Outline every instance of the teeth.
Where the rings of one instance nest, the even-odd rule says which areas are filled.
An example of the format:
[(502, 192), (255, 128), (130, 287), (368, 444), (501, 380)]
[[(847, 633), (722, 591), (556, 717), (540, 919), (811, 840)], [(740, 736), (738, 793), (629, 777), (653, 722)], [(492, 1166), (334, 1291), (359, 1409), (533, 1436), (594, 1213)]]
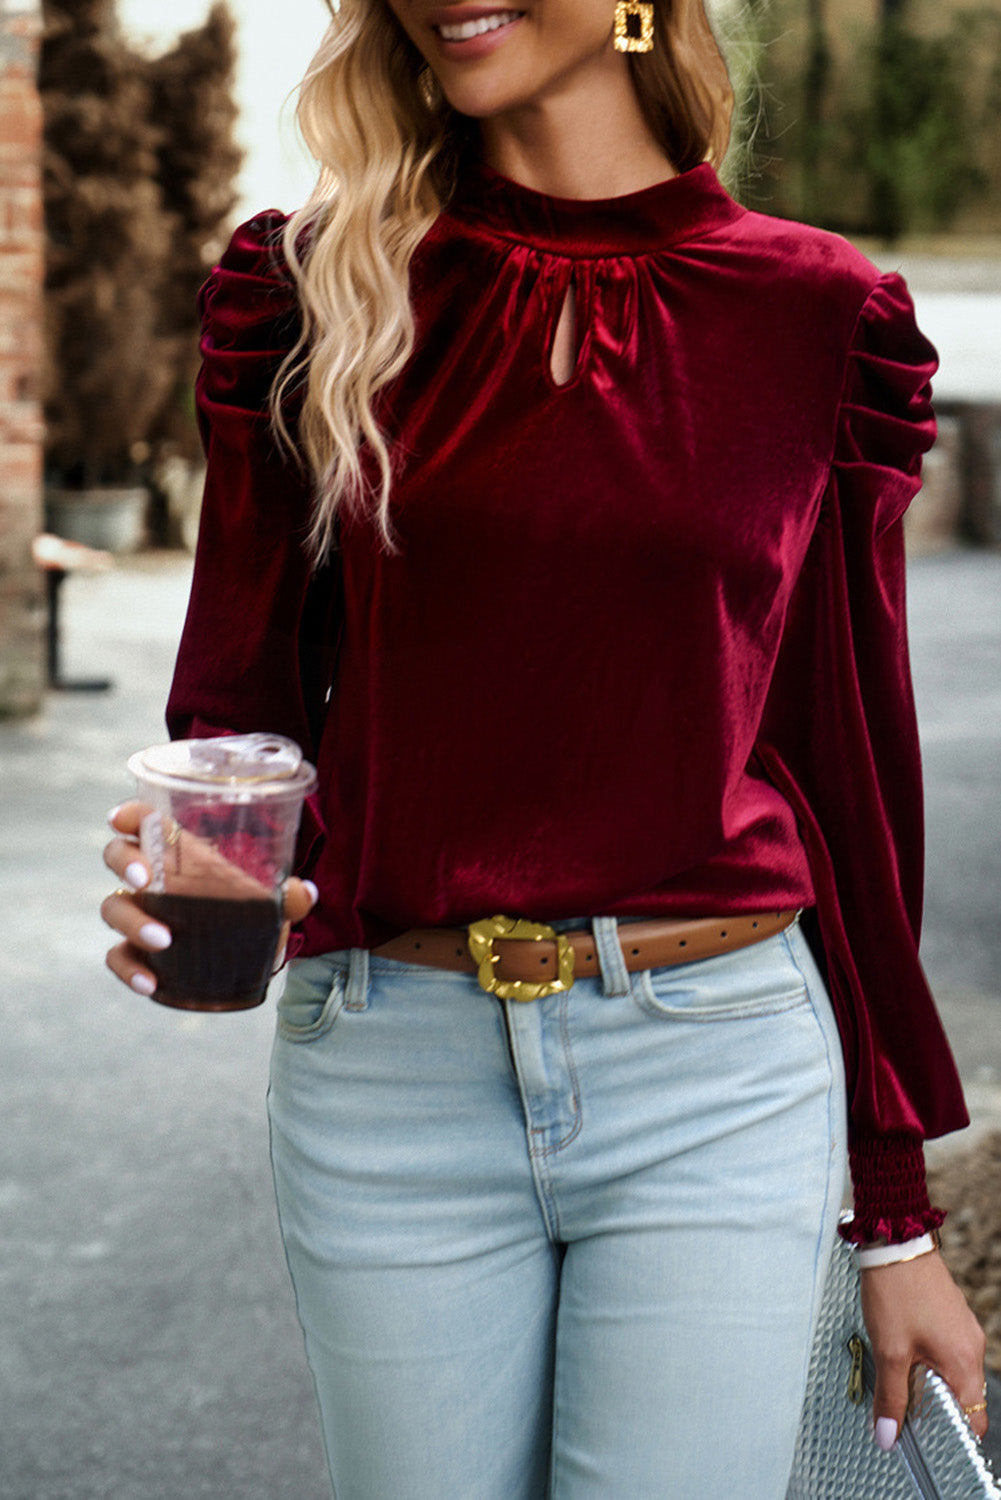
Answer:
[(520, 17), (524, 13), (511, 11), (497, 14), (462, 23), (438, 26), (436, 29), (444, 40), (450, 42), (460, 42), (504, 27)]

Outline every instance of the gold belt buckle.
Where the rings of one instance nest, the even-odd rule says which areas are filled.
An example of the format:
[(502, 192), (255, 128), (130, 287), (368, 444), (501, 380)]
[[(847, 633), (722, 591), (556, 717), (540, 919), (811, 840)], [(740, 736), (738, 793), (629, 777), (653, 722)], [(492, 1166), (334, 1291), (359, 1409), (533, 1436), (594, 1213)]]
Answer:
[[(468, 946), (472, 958), (478, 967), (478, 981), (482, 989), (503, 999), (529, 1001), (569, 990), (574, 982), (575, 955), (568, 938), (547, 925), (499, 915), (470, 924), (468, 928)], [(501, 955), (494, 952), (493, 945), (496, 938), (543, 940), (555, 941), (557, 945), (557, 976), (545, 981), (501, 980), (492, 972)]]

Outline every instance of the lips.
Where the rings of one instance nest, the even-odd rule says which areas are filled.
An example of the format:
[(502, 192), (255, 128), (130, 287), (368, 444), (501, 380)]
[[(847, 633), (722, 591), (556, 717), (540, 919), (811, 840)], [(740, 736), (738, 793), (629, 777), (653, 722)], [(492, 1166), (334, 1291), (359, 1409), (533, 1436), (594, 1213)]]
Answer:
[(426, 22), (434, 34), (443, 62), (474, 63), (498, 50), (517, 29), (519, 21), (524, 21), (527, 10), (517, 10), (512, 6), (486, 4), (481, 0), (479, 5), (442, 5), (429, 12)]
[(458, 22), (454, 20), (435, 28), (444, 41), (451, 42), (464, 42), (500, 29), (511, 24), (522, 16), (523, 12), (511, 11), (509, 12), (496, 12), (479, 18)]

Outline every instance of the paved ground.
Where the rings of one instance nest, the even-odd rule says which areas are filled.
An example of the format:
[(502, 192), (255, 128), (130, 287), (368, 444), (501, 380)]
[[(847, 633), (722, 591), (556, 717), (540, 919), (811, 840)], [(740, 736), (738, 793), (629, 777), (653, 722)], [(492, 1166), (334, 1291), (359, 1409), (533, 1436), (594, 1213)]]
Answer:
[[(327, 1500), (317, 1426), (274, 1220), (263, 1107), (271, 1007), (239, 1017), (182, 1017), (131, 997), (102, 971), (105, 935), (94, 913), (109, 883), (100, 862), (105, 810), (130, 791), (123, 767), (128, 753), (162, 735), (162, 707), (186, 593), (186, 563), (146, 557), (101, 578), (72, 580), (66, 587), (66, 671), (111, 674), (118, 685), (107, 697), (54, 696), (44, 716), (27, 726), (0, 726), (5, 828), (0, 895), (8, 919), (0, 961), (0, 1085), (5, 1125), (0, 1147), (0, 1498), (14, 1500)], [(959, 552), (918, 561), (911, 569), (912, 641), (928, 778), (929, 868), (925, 957), (955, 1044), (979, 1127), (1001, 1124), (1001, 933), (996, 919), (1001, 876), (998, 830), (1001, 803), (1001, 555)]]
[(0, 961), (0, 1086), (5, 1123), (0, 1152), (0, 1497), (15, 1500), (328, 1500), (318, 1428), (272, 1206), (263, 1105), (270, 1023), (269, 1007), (238, 1017), (183, 1017), (132, 997), (102, 971), (105, 932), (93, 914), (109, 882), (100, 860), (106, 810), (131, 792), (124, 759), (136, 748), (163, 738), (162, 708), (186, 596), (188, 565), (142, 562), (103, 578), (71, 580), (66, 587), (66, 671), (110, 674), (118, 686), (108, 697), (53, 696), (45, 717), (28, 726), (0, 728), (6, 826), (0, 888), (9, 926)]

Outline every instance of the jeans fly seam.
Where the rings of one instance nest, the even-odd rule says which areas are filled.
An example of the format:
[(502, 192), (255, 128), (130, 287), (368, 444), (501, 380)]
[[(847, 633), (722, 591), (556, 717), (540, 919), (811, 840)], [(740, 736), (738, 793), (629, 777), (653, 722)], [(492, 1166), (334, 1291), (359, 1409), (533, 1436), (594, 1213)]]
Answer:
[(532, 1138), (536, 1128), (531, 1123), (531, 1109), (519, 1062), (517, 1033), (510, 1023), (506, 1002), (502, 1002), (502, 1011), (521, 1102), (526, 1129), (526, 1148), (536, 1193), (548, 1237), (553, 1246), (559, 1241), (559, 1217), (551, 1184), (541, 1159), (547, 1154), (536, 1150)]
[[(564, 994), (561, 998), (560, 1013), (560, 1035), (568, 1076), (571, 1082), (574, 1116), (569, 1130), (560, 1140), (539, 1146), (538, 1153), (542, 1156), (551, 1156), (573, 1142), (581, 1132), (583, 1123), (579, 1077), (573, 1057), (570, 1041), (568, 1009), (568, 996)], [(547, 1133), (544, 1127), (539, 1127), (537, 1134), (543, 1135)], [(533, 1135), (537, 1132), (533, 1126)]]
[(546, 1229), (551, 1245), (555, 1247), (560, 1242), (560, 1229), (559, 1214), (552, 1182), (547, 1169), (546, 1152), (537, 1152), (529, 1140), (528, 1151), (530, 1167)]

